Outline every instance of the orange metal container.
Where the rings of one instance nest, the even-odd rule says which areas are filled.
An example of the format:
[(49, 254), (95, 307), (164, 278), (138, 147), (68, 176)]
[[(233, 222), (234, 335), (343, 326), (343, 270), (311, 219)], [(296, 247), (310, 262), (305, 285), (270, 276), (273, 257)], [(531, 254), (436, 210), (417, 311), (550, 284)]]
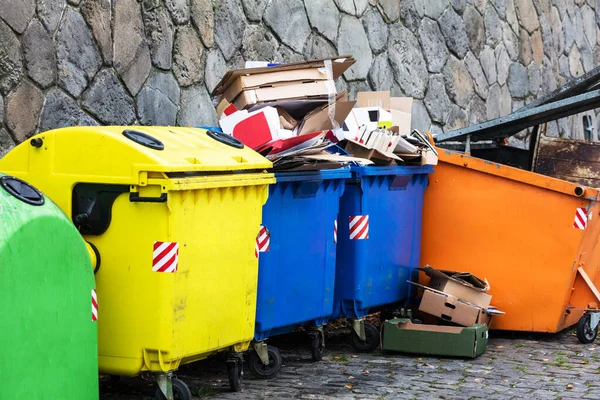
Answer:
[[(543, 332), (556, 332), (575, 324), (586, 310), (597, 310), (600, 303), (600, 297), (595, 284), (600, 282), (600, 207), (598, 190), (453, 152), (439, 149), (439, 164), (430, 176), (429, 186), (425, 192), (421, 262), (436, 268), (470, 272), (489, 281), (493, 305), (507, 314), (503, 316), (495, 317), (491, 327), (500, 330)], [(586, 229), (573, 227), (578, 208), (588, 217)], [(420, 276), (421, 283), (425, 284), (425, 276)]]

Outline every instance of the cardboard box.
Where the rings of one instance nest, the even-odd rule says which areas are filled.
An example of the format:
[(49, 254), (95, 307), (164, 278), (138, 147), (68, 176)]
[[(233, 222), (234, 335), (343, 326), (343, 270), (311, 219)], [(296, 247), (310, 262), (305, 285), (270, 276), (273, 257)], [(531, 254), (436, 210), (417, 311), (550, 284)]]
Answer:
[[(239, 78), (243, 76), (248, 77), (253, 75), (270, 74), (270, 83), (290, 81), (290, 77), (297, 77), (297, 73), (289, 71), (302, 70), (308, 70), (312, 75), (314, 68), (325, 68), (325, 60), (331, 60), (333, 80), (337, 79), (340, 76), (351, 66), (355, 63), (355, 59), (351, 56), (340, 56), (338, 57), (284, 64), (278, 66), (257, 68), (249, 68), (234, 70), (230, 70), (226, 72), (211, 94), (212, 97), (223, 95), (228, 88)], [(256, 85), (257, 80), (252, 82)]]
[(223, 92), (223, 96), (227, 101), (232, 102), (243, 90), (254, 89), (276, 85), (300, 83), (323, 80), (327, 80), (327, 74), (324, 68), (308, 68), (297, 70), (293, 70), (273, 73), (272, 69), (268, 72), (259, 74), (247, 75), (241, 75), (230, 84)]
[(488, 342), (488, 327), (484, 324), (479, 324), (468, 327), (457, 327), (417, 324), (413, 324), (409, 319), (399, 318), (386, 321), (383, 325), (383, 336), (382, 349), (387, 350), (408, 353), (439, 356), (462, 357), (475, 358), (486, 351)]
[(357, 107), (374, 107), (386, 109), (386, 110), (390, 108), (390, 91), (381, 91), (377, 92), (357, 92)]
[(475, 276), (469, 273), (463, 273), (452, 271), (446, 271), (438, 270), (430, 266), (424, 268), (420, 268), (430, 279), (428, 286), (433, 289), (456, 297), (460, 299), (474, 304), (485, 309), (490, 305), (492, 296), (486, 292), (490, 288), (486, 282)]
[(413, 102), (413, 98), (409, 97), (390, 97), (390, 109), (402, 112), (411, 115), (412, 113)]
[(238, 110), (246, 109), (256, 104), (283, 100), (319, 98), (327, 98), (330, 92), (336, 93), (335, 85), (330, 81), (315, 81), (306, 83), (298, 83), (287, 85), (278, 85), (255, 89), (250, 89), (242, 91), (233, 103)]
[(489, 324), (491, 317), (484, 309), (475, 305), (462, 301), (456, 297), (448, 294), (430, 290), (425, 290), (418, 309), (423, 312), (437, 317), (445, 321), (464, 326), (471, 326), (477, 324)]

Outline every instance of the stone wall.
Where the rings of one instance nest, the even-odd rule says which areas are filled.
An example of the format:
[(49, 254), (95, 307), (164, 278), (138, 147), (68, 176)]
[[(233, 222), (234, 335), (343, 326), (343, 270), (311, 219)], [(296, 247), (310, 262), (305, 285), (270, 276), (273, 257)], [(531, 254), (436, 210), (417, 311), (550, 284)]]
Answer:
[[(293, 61), (351, 53), (358, 61), (337, 84), (353, 95), (361, 90), (391, 90), (392, 94), (415, 97), (414, 127), (439, 132), (504, 115), (594, 67), (600, 57), (599, 45), (600, 0), (150, 0), (0, 0), (0, 154), (34, 133), (61, 126), (100, 124), (208, 125), (217, 123), (209, 94), (227, 68), (241, 67), (246, 60)], [(548, 135), (583, 137), (582, 118), (572, 118), (548, 125)]]

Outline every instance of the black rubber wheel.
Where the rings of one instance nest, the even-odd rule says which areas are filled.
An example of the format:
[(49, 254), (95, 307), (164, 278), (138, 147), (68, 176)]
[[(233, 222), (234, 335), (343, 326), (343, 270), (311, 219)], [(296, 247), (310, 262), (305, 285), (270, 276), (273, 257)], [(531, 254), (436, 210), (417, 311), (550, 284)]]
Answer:
[(598, 325), (595, 329), (591, 329), (590, 322), (591, 324), (591, 318), (590, 314), (586, 313), (581, 317), (576, 326), (577, 337), (580, 342), (584, 344), (588, 344), (593, 343), (596, 339), (598, 331)]
[[(173, 398), (176, 400), (191, 400), (192, 396), (191, 392), (188, 386), (182, 381), (176, 378), (172, 378), (172, 384)], [(166, 400), (166, 397), (158, 387), (157, 388), (155, 395), (156, 400)]]
[(229, 384), (231, 392), (238, 392), (241, 390), (243, 379), (243, 372), (242, 363), (239, 361), (236, 362), (232, 361), (228, 361), (227, 364)]
[(277, 376), (282, 366), (282, 358), (278, 349), (273, 346), (267, 346), (269, 362), (269, 365), (264, 365), (256, 351), (252, 351), (247, 359), (249, 371), (258, 379), (271, 379)]
[(351, 337), (351, 345), (357, 352), (366, 353), (374, 351), (379, 345), (380, 340), (379, 331), (375, 326), (371, 324), (365, 323), (365, 329), (366, 339), (365, 341), (361, 340), (354, 330), (352, 330)]
[(321, 333), (317, 333), (316, 337), (312, 339), (311, 346), (311, 352), (312, 360), (316, 362), (320, 361), (323, 359), (324, 351), (323, 341), (323, 337)]

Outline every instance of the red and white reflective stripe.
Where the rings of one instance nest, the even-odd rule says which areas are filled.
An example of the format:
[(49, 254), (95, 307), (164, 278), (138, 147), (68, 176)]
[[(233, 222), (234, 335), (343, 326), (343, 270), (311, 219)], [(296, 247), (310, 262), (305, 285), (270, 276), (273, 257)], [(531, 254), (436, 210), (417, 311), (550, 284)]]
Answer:
[(268, 231), (266, 227), (262, 226), (261, 225), (258, 237), (258, 244), (259, 252), (266, 252), (270, 251), (270, 232)]
[(93, 288), (91, 292), (92, 304), (92, 321), (97, 321), (98, 319), (98, 306), (96, 290), (94, 289)]
[(178, 252), (179, 246), (177, 242), (165, 242), (155, 241), (154, 244), (153, 256), (152, 271), (157, 272), (173, 273), (178, 271)]
[(349, 232), (350, 240), (361, 240), (369, 238), (369, 215), (363, 215), (361, 216), (349, 216)]
[(259, 254), (260, 250), (259, 249), (259, 242), (258, 235), (255, 240), (255, 257), (258, 258), (259, 258)]
[(586, 209), (584, 208), (577, 208), (576, 211), (573, 227), (578, 229), (585, 230), (587, 226), (588, 219)]
[(337, 218), (334, 222), (334, 243), (337, 243)]

